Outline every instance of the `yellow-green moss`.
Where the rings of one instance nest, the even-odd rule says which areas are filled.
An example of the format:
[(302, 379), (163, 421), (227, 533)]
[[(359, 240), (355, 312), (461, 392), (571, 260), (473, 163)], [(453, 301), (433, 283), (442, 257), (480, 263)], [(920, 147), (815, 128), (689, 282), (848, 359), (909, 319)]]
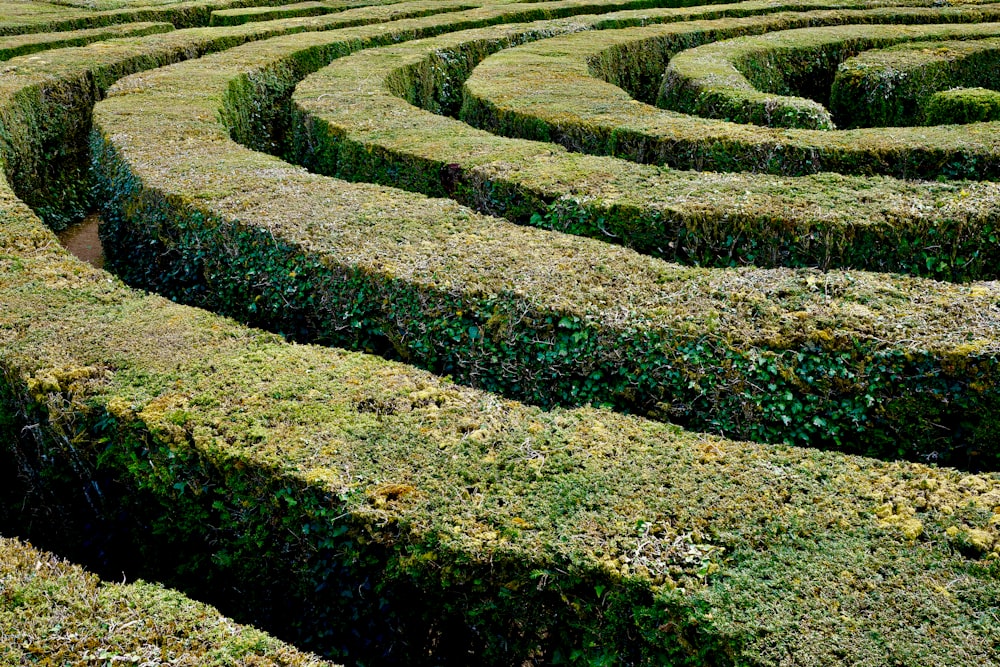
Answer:
[(92, 573), (15, 539), (0, 538), (0, 634), (3, 638), (0, 658), (9, 664), (51, 665), (128, 662), (193, 666), (266, 665), (317, 667), (331, 664), (299, 651), (259, 631), (228, 620), (214, 609), (161, 586), (141, 581), (127, 584), (102, 582)]
[[(832, 171), (853, 174), (882, 174), (904, 178), (959, 178), (992, 179), (1000, 172), (995, 127), (989, 123), (954, 126), (826, 131), (768, 128), (695, 117), (658, 109), (638, 102), (618, 88), (594, 79), (589, 72), (613, 71), (617, 53), (626, 47), (643, 51), (652, 62), (663, 62), (698, 36), (700, 27), (680, 24), (561, 37), (511, 49), (487, 58), (466, 82), (465, 117), (479, 126), (510, 136), (551, 139), (577, 149), (679, 168), (721, 171), (756, 171), (793, 175)], [(916, 9), (892, 11), (878, 10), (844, 21), (885, 22), (934, 22), (934, 11)], [(977, 22), (985, 18), (981, 10), (943, 10), (935, 18), (949, 22)], [(519, 78), (514, 72), (531, 71), (531, 77)]]
[[(964, 666), (998, 661), (991, 629), (981, 623), (1000, 601), (994, 561), (973, 548), (996, 534), (997, 475), (973, 475), (914, 464), (891, 464), (818, 450), (773, 447), (688, 433), (668, 425), (591, 408), (541, 411), (379, 357), (286, 342), (279, 337), (127, 288), (109, 275), (77, 263), (7, 189), (0, 187), (0, 441), (27, 466), (37, 465), (70, 508), (98, 481), (105, 492), (102, 509), (117, 519), (125, 509), (145, 558), (198, 574), (198, 589), (235, 601), (332, 651), (350, 647), (352, 658), (385, 659), (383, 637), (401, 661), (425, 661), (429, 655), (486, 664), (554, 663), (570, 656), (590, 662), (674, 664), (730, 661), (749, 665), (773, 664), (790, 656), (803, 665), (904, 663)], [(103, 111), (102, 122), (116, 103), (150, 101), (148, 107), (122, 106), (123, 117), (148, 112), (150, 125), (179, 103), (178, 125), (160, 125), (159, 157), (124, 136), (114, 139), (133, 151), (123, 163), (144, 178), (182, 185), (184, 197), (201, 196), (225, 214), (252, 211), (274, 217), (276, 236), (250, 236), (272, 246), (287, 229), (296, 229), (291, 213), (334, 222), (399, 221), (400, 240), (435, 240), (420, 225), (476, 250), (479, 241), (469, 230), (509, 232), (510, 227), (441, 201), (428, 200), (373, 186), (345, 187), (233, 147), (217, 119), (239, 55), (206, 60), (199, 68), (154, 72), (129, 80)], [(588, 299), (607, 291), (602, 270), (651, 266), (663, 278), (728, 289), (743, 298), (734, 311), (708, 314), (687, 324), (693, 331), (734, 316), (737, 321), (783, 321), (768, 304), (769, 297), (805, 305), (787, 326), (762, 334), (791, 341), (818, 285), (836, 300), (845, 294), (842, 316), (878, 331), (875, 309), (946, 313), (975, 340), (950, 340), (941, 330), (922, 333), (954, 351), (993, 353), (987, 325), (966, 320), (990, 312), (995, 293), (989, 285), (943, 286), (925, 295), (927, 303), (905, 303), (912, 287), (931, 283), (866, 275), (739, 271), (724, 275), (730, 284), (698, 269), (665, 268), (617, 249), (591, 255), (580, 281)], [(22, 63), (0, 99), (5, 122), (18, 121), (20, 141), (3, 146), (5, 164), (37, 158), (39, 108), (22, 104), (18, 86), (38, 85), (46, 76), (68, 79), (94, 72), (99, 85), (142, 66), (129, 59), (158, 52), (76, 50), (39, 65)], [(519, 248), (549, 262), (554, 248), (564, 252), (562, 270), (578, 270), (572, 261), (589, 242), (549, 236), (544, 246)], [(472, 283), (461, 246), (433, 284), (458, 292)], [(420, 274), (374, 243), (371, 272), (409, 279)], [(912, 510), (922, 531), (883, 526), (877, 509), (891, 500), (895, 515)], [(527, 313), (497, 307), (486, 318), (492, 332), (510, 331)], [(303, 280), (304, 266), (283, 266), (264, 280)], [(306, 230), (309, 244), (327, 244), (340, 227)], [(685, 314), (662, 302), (654, 315), (684, 323)], [(280, 56), (287, 41), (259, 45), (254, 55)], [(837, 320), (821, 321), (815, 339), (830, 342)], [(976, 359), (948, 356), (949, 367), (975, 369)], [(297, 49), (321, 46), (314, 36), (300, 36)], [(358, 48), (359, 28), (339, 36)], [(182, 84), (169, 80), (180, 71), (195, 75)], [(548, 279), (540, 261), (535, 291)], [(626, 279), (612, 285), (635, 298)], [(142, 96), (175, 94), (172, 103)], [(199, 99), (196, 84), (214, 91)], [(33, 185), (22, 171), (17, 187)], [(224, 153), (203, 150), (216, 142)]]
[[(461, 32), (436, 39), (366, 51), (338, 60), (299, 85), (293, 98), (301, 118), (295, 122), (294, 159), (323, 174), (396, 186), (434, 196), (449, 196), (487, 213), (501, 214), (512, 220), (596, 237), (660, 257), (691, 263), (728, 266), (738, 264), (844, 267), (903, 271), (943, 278), (992, 278), (996, 265), (987, 240), (994, 230), (999, 192), (994, 184), (941, 183), (830, 175), (784, 178), (752, 174), (705, 174), (658, 169), (618, 160), (572, 154), (553, 144), (501, 138), (444, 117), (413, 108), (408, 102), (439, 113), (455, 113), (460, 103), (462, 80), (479, 60), (498, 49), (556, 34), (582, 30), (606, 22), (692, 19), (702, 11), (762, 11), (755, 3), (710, 8), (617, 13), (611, 17), (578, 17), (573, 20)], [(843, 20), (843, 11), (816, 11), (795, 15), (685, 23), (680, 31), (708, 25), (723, 33), (770, 26)], [(233, 130), (249, 146), (266, 133), (256, 126)], [(589, 140), (566, 137), (566, 142), (579, 146)], [(559, 85), (549, 80), (547, 90)]]
[[(906, 453), (958, 459), (975, 450), (991, 457), (996, 445), (989, 408), (997, 398), (993, 302), (998, 298), (991, 283), (963, 286), (869, 273), (746, 269), (712, 270), (681, 267), (592, 240), (521, 227), (475, 213), (452, 202), (365, 184), (348, 184), (316, 176), (231, 142), (218, 115), (240, 122), (242, 109), (253, 109), (254, 78), (281, 86), (280, 77), (317, 68), (328, 58), (386, 37), (374, 26), (337, 33), (278, 38), (124, 80), (95, 110), (97, 164), (112, 247), (133, 249), (110, 260), (131, 280), (298, 337), (385, 351), (479, 386), (550, 405), (598, 401), (684, 420), (697, 427), (765, 440), (830, 445), (883, 454), (898, 451), (900, 434), (906, 432)], [(981, 340), (980, 351), (955, 366), (952, 348)], [(940, 419), (963, 427), (942, 431)], [(184, 105), (175, 104), (177, 90), (184, 90)]]

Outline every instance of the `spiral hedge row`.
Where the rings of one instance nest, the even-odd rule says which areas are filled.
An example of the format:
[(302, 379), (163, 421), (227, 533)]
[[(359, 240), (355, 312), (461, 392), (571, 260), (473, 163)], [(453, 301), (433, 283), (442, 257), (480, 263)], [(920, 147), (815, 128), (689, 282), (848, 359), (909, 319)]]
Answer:
[[(10, 58), (0, 76), (0, 410), (0, 522), (79, 553), (140, 562), (143, 575), (194, 592), (225, 612), (347, 664), (991, 665), (998, 662), (1000, 483), (998, 456), (996, 193), (993, 124), (822, 131), (756, 127), (655, 109), (628, 96), (653, 101), (673, 54), (734, 40), (847, 38), (861, 29), (945, 38), (989, 36), (996, 6), (844, 1), (661, 7), (645, 0), (569, 0), (523, 3), (420, 1), (365, 5), (332, 2), (240, 8), (232, 3), (107, 4), (95, 9), (50, 6), (0, 22), (0, 31), (38, 32), (162, 16), (177, 29), (152, 35), (93, 34), (101, 42)], [(61, 250), (51, 232), (99, 205), (111, 276)], [(51, 612), (10, 593), (0, 579), (0, 608), (27, 615), (10, 633), (37, 634)], [(824, 48), (821, 68), (832, 84), (838, 61), (862, 53)], [(930, 95), (992, 84), (955, 74)], [(794, 83), (761, 94), (818, 94)], [(753, 86), (776, 73), (759, 60)], [(765, 161), (746, 157), (782, 146)]]

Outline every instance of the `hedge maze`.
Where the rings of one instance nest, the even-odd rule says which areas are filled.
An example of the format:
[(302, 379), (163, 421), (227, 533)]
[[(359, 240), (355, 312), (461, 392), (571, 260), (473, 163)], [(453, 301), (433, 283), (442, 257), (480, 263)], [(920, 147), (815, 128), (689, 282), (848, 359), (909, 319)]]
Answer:
[[(178, 664), (321, 664), (261, 631), (346, 665), (994, 665), (1000, 662), (1000, 4), (908, 0), (764, 0), (696, 5), (676, 0), (324, 0), (285, 4), (241, 0), (0, 2), (0, 458), (0, 532), (38, 542), (107, 574), (160, 582), (107, 585), (16, 540), (0, 540), (0, 661), (24, 665), (175, 659)], [(60, 247), (53, 232), (99, 211), (108, 272), (90, 267)]]

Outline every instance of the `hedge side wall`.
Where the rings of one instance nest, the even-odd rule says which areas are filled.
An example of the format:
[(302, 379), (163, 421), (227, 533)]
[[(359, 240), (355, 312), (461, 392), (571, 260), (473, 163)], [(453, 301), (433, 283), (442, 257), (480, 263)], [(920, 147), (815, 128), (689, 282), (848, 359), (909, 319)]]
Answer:
[[(293, 98), (297, 119), (251, 123), (234, 129), (234, 137), (249, 147), (284, 155), (318, 173), (356, 181), (371, 181), (439, 197), (448, 196), (483, 213), (502, 215), (514, 221), (598, 238), (666, 259), (701, 265), (814, 266), (824, 269), (844, 267), (903, 272), (955, 280), (992, 278), (999, 262), (988, 239), (995, 232), (999, 189), (992, 183), (934, 183), (826, 175), (795, 178), (747, 174), (714, 175), (666, 170), (612, 159), (573, 154), (551, 144), (502, 138), (409, 106), (408, 102), (440, 115), (455, 112), (460, 104), (461, 84), (479, 61), (496, 50), (555, 34), (628, 21), (636, 12), (576, 19), (569, 21), (454, 33), (434, 40), (371, 50), (340, 59), (299, 85)], [(706, 22), (716, 33), (842, 19), (841, 12), (833, 11)], [(645, 22), (695, 18), (694, 10), (639, 12)], [(283, 110), (288, 89), (268, 90), (269, 80), (257, 79), (258, 93)], [(763, 7), (741, 5), (740, 12), (760, 11)]]
[[(682, 39), (697, 31), (697, 27), (680, 24), (620, 30), (605, 30), (584, 36), (568, 36), (509, 49), (486, 58), (465, 83), (466, 95), (462, 118), (478, 127), (507, 136), (558, 142), (573, 150), (618, 156), (639, 162), (666, 165), (673, 168), (718, 171), (748, 171), (790, 175), (800, 175), (831, 171), (845, 174), (886, 175), (899, 178), (994, 179), (1000, 172), (1000, 156), (996, 128), (988, 122), (957, 127), (874, 129), (825, 131), (767, 128), (679, 114), (637, 103), (620, 89), (595, 79), (590, 72), (606, 53), (612, 59), (626, 43), (634, 48), (687, 48)], [(994, 15), (995, 8), (977, 8), (965, 11), (935, 13), (924, 10), (898, 10), (883, 17), (875, 13), (851, 19), (855, 22), (883, 22), (893, 15), (898, 22), (977, 22)], [(514, 72), (533, 72), (531, 77), (519, 78)], [(601, 67), (602, 71), (614, 66), (615, 60)]]
[(408, 367), (361, 354), (290, 344), (227, 320), (132, 291), (56, 249), (47, 233), (8, 197), (2, 210), (12, 234), (3, 247), (2, 373), (0, 413), (19, 435), (13, 455), (72, 508), (87, 502), (75, 493), (100, 481), (99, 516), (134, 521), (133, 537), (148, 567), (170, 573), (223, 607), (249, 610), (248, 619), (344, 659), (418, 662), (431, 651), (442, 664), (467, 664), (470, 653), (486, 664), (511, 664), (525, 660), (701, 665), (710, 660), (762, 666), (791, 651), (805, 666), (915, 660), (953, 667), (995, 659), (996, 650), (981, 612), (1000, 606), (992, 507), (1000, 502), (1000, 478), (912, 464), (892, 464), (813, 450), (768, 447), (681, 432), (678, 428), (593, 409), (541, 411), (458, 386)]
[[(903, 26), (845, 26), (791, 31), (760, 37), (746, 37), (724, 40), (686, 50), (673, 57), (667, 67), (656, 106), (705, 117), (775, 127), (827, 130), (835, 129), (833, 118), (825, 105), (829, 98), (838, 99), (831, 88), (842, 71), (840, 64), (862, 51), (884, 48), (901, 42), (925, 40), (972, 39), (995, 36), (1000, 29), (1000, 24), (978, 24), (972, 25)], [(834, 108), (850, 119), (850, 111), (840, 104)], [(888, 123), (870, 123), (855, 126), (870, 127)]]
[[(851, 447), (884, 455), (937, 455), (958, 463), (974, 451), (992, 457), (996, 393), (991, 284), (956, 286), (876, 275), (754, 270), (715, 271), (678, 267), (586, 239), (548, 233), (481, 216), (451, 203), (369, 185), (349, 185), (314, 176), (231, 143), (216, 118), (237, 119), (258, 107), (251, 79), (292, 81), (338, 54), (364, 46), (358, 31), (344, 37), (320, 35), (274, 40), (144, 76), (141, 90), (125, 82), (96, 109), (95, 165), (115, 268), (135, 283), (275, 329), (293, 337), (380, 351), (483, 387), (548, 405), (596, 402), (649, 411), (702, 428), (759, 439)], [(185, 105), (177, 105), (169, 92), (185, 81)], [(176, 150), (164, 151), (164, 136), (185, 137)], [(935, 304), (923, 299), (931, 288), (940, 296)]]
[[(1000, 606), (993, 507), (1000, 505), (1000, 478), (903, 463), (891, 464), (828, 452), (734, 442), (591, 408), (545, 412), (456, 385), (409, 367), (357, 353), (300, 345), (134, 290), (68, 256), (4, 183), (0, 185), (0, 423), (19, 436), (1, 441), (9, 453), (78, 508), (86, 503), (76, 492), (100, 483), (103, 516), (129, 517), (150, 566), (195, 575), (201, 592), (238, 605), (317, 646), (352, 659), (421, 662), (431, 652), (445, 664), (546, 662), (767, 665), (792, 653), (804, 666), (922, 661), (947, 667), (996, 662), (995, 633), (989, 612)], [(133, 60), (92, 50), (59, 61), (67, 91), (89, 72), (100, 87)], [(11, 107), (18, 90), (8, 87), (0, 101), (6, 117), (37, 133), (44, 104)], [(3, 145), (5, 163), (41, 161), (27, 154), (41, 143), (27, 135), (14, 147)], [(203, 108), (183, 87), (182, 103), (214, 125), (223, 100)], [(240, 196), (266, 194), (234, 187), (229, 162), (213, 185)], [(52, 71), (25, 62), (23, 86)], [(302, 173), (280, 168), (291, 186)], [(31, 189), (28, 173), (17, 187)]]
[(332, 667), (331, 663), (297, 650), (253, 628), (238, 625), (215, 610), (161, 586), (140, 581), (133, 583), (106, 583), (90, 572), (17, 540), (0, 537), (0, 635), (5, 639), (0, 647), (0, 658), (9, 664), (72, 664), (90, 659), (178, 665), (280, 665), (284, 667)]
[(932, 97), (937, 93), (960, 87), (997, 89), (1000, 85), (1000, 39), (921, 42), (900, 45), (895, 48), (871, 51), (845, 61), (837, 71), (830, 94), (830, 110), (857, 127), (869, 126), (928, 125), (952, 123), (985, 122), (998, 119), (987, 114), (963, 113), (953, 116), (930, 116), (928, 106)]

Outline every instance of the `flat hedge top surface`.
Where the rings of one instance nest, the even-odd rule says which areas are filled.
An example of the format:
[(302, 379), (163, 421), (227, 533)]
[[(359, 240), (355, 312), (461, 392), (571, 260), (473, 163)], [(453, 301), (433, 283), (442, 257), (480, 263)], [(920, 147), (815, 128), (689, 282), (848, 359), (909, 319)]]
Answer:
[[(682, 265), (601, 240), (519, 225), (499, 217), (526, 192), (546, 205), (565, 197), (660, 198), (722, 218), (740, 192), (780, 220), (781, 201), (836, 193), (811, 205), (815, 217), (891, 226), (908, 206), (928, 228), (981, 224), (980, 244), (995, 217), (996, 181), (988, 170), (971, 181), (910, 181), (829, 174), (781, 178), (748, 173), (684, 173), (543, 143), (538, 127), (627, 128), (620, 109), (645, 106), (591, 75), (638, 41), (704, 31), (705, 25), (633, 27), (667, 17), (768, 28), (759, 2), (716, 7), (707, 14), (640, 9), (644, 3), (566, 0), (552, 3), (411, 3), (118, 39), (11, 59), (0, 77), (0, 145), (7, 177), (0, 188), (0, 416), (4, 460), (37, 467), (37, 481), (71, 474), (71, 488), (110, 479), (151, 508), (135, 530), (202, 537), (209, 553), (175, 564), (211, 587), (228, 573), (250, 605), (288, 591), (266, 591), (268, 573), (287, 573), (302, 610), (284, 625), (336, 652), (384, 613), (388, 628), (358, 660), (427, 664), (461, 637), (484, 664), (987, 665), (999, 664), (1000, 476), (814, 449), (739, 441), (596, 407), (540, 409), (414, 367), (426, 329), (450, 334), (432, 345), (482, 351), (487, 326), (467, 326), (455, 304), (515, 303), (521, 310), (484, 312), (497, 353), (470, 357), (471, 375), (522, 363), (504, 332), (521, 331), (542, 349), (552, 331), (601, 330), (602, 359), (652, 340), (711, 341), (740, 354), (707, 362), (705, 375), (732, 378), (746, 359), (773, 378), (749, 393), (782, 401), (775, 388), (807, 383), (771, 364), (778, 354), (865, 366), (887, 363), (892, 405), (867, 404), (873, 419), (909, 403), (891, 388), (932, 381), (938, 404), (995, 404), (1000, 288), (994, 281), (951, 282), (853, 269)], [(165, 660), (204, 650), (220, 664), (312, 664), (254, 630), (240, 629), (158, 587), (106, 587), (13, 542), (0, 541), (0, 636), (10, 648), (82, 660), (88, 628), (109, 628), (128, 613), (130, 657)], [(357, 292), (391, 315), (370, 326), (392, 343), (400, 359), (300, 343), (135, 289), (70, 257), (19, 196), (54, 221), (62, 209), (92, 205), (84, 193), (59, 201), (61, 183), (83, 193), (96, 182), (112, 226), (130, 227), (133, 243), (108, 244), (123, 267), (133, 255), (195, 291), (219, 289), (206, 257), (230, 265), (234, 315), (274, 309), (276, 330), (311, 307), (342, 329), (355, 328), (336, 285), (385, 284), (383, 291)], [(405, 100), (460, 100), (462, 79), (482, 60), (463, 101), (502, 79), (520, 97), (503, 132), (532, 138), (509, 141), (410, 106)], [(336, 144), (299, 131), (328, 116), (324, 137), (348, 137), (359, 183), (322, 176), (236, 142), (290, 154), (297, 140), (319, 153)], [(868, 389), (861, 375), (827, 379), (823, 406)], [(971, 156), (992, 140), (982, 123), (946, 131)], [(432, 196), (392, 187), (407, 159), (429, 184)], [(698, 391), (700, 378), (686, 375), (687, 351), (676, 359), (677, 391)], [(976, 27), (993, 7), (939, 10)], [(208, 26), (209, 4), (174, 18)], [(560, 360), (540, 352), (535, 361), (559, 381)], [(492, 29), (512, 48), (487, 58)], [(989, 444), (992, 414), (981, 414), (976, 437)], [(971, 425), (949, 421), (934, 426), (958, 438)], [(478, 190), (466, 205), (449, 197), (463, 187)], [(703, 122), (655, 110), (659, 122)], [(844, 2), (836, 21), (863, 16)], [(503, 57), (520, 68), (502, 73)]]
[[(555, 228), (583, 229), (604, 242), (620, 243), (657, 256), (731, 265), (738, 253), (730, 239), (760, 232), (756, 252), (747, 252), (744, 260), (760, 265), (803, 262), (787, 250), (769, 252), (768, 241), (785, 235), (815, 262), (872, 269), (902, 261), (914, 272), (940, 275), (941, 262), (927, 266), (916, 250), (899, 259), (889, 256), (899, 243), (938, 248), (941, 242), (920, 238), (960, 221), (961, 235), (977, 236), (995, 215), (997, 191), (994, 184), (921, 182), (824, 174), (785, 178), (753, 173), (725, 174), (659, 169), (626, 161), (566, 152), (550, 143), (501, 138), (443, 115), (461, 107), (462, 77), (490, 53), (520, 42), (624, 21), (685, 21), (682, 25), (649, 29), (664, 34), (732, 34), (747, 30), (868, 17), (870, 13), (835, 10), (698, 22), (701, 13), (763, 11), (752, 2), (708, 8), (635, 12), (591, 18), (585, 25), (582, 17), (564, 25), (544, 24), (453, 33), (439, 38), (366, 51), (339, 59), (298, 86), (293, 99), (304, 114), (321, 122), (339, 137), (342, 157), (314, 167), (320, 171), (352, 180), (375, 180), (438, 196), (447, 194), (477, 208), (528, 222), (533, 215)], [(604, 136), (590, 118), (561, 135), (554, 127), (549, 135), (576, 150), (587, 150), (589, 130), (614, 153), (615, 132)], [(565, 86), (568, 102), (557, 111), (563, 119), (584, 105), (576, 77)], [(614, 99), (603, 99), (599, 109), (604, 119), (637, 105), (619, 92)], [(717, 256), (684, 247), (700, 234), (718, 240)], [(478, 188), (473, 194), (448, 184), (446, 173), (459, 173)], [(884, 235), (883, 243), (864, 248), (865, 235)], [(602, 40), (603, 32), (577, 38), (579, 44)], [(557, 80), (547, 79), (546, 95), (561, 86)], [(991, 262), (984, 262), (982, 277), (993, 277)], [(974, 274), (973, 260), (961, 268)], [(366, 165), (363, 154), (379, 156)]]
[(206, 605), (194, 601), (177, 592), (147, 582), (105, 583), (81, 568), (15, 539), (0, 538), (0, 659), (6, 664), (58, 665), (96, 663), (168, 664), (190, 666), (280, 665), (290, 667), (318, 667), (332, 664), (294, 649), (260, 631), (237, 624)]

